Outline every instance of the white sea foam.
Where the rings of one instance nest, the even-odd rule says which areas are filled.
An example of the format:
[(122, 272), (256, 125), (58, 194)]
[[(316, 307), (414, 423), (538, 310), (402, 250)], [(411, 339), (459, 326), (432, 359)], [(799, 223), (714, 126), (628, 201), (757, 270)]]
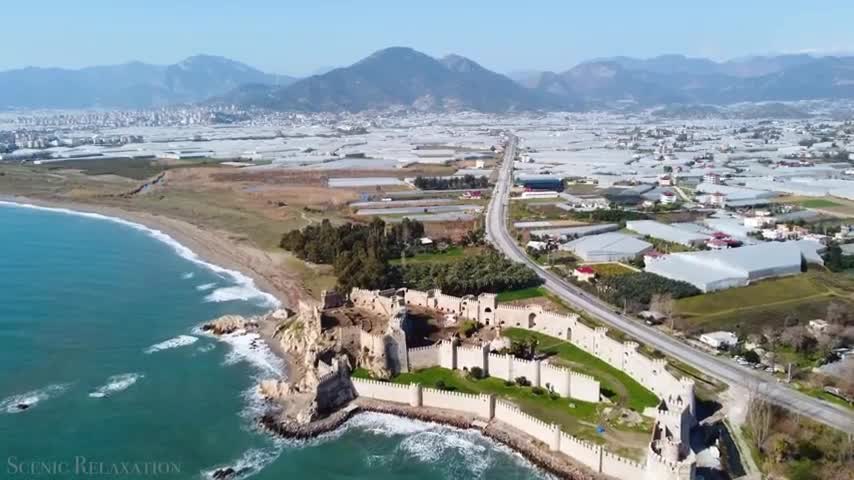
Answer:
[(256, 297), (257, 296), (255, 288), (253, 287), (241, 285), (232, 286), (219, 288), (213, 291), (205, 297), (205, 302), (225, 302), (238, 300), (242, 301), (246, 301)]
[[(8, 397), (0, 401), (0, 414), (5, 413), (11, 414), (23, 412), (29, 410), (39, 403), (64, 393), (71, 384), (53, 384), (40, 389)], [(25, 406), (23, 410), (20, 406)]]
[[(527, 468), (537, 470), (537, 468), (516, 451), (486, 437), (474, 430), (465, 430), (440, 424), (405, 418), (388, 414), (368, 412), (356, 415), (337, 430), (321, 436), (309, 442), (326, 441), (337, 438), (350, 429), (355, 429), (389, 437), (404, 437), (398, 447), (398, 451), (408, 457), (414, 458), (421, 462), (435, 464), (450, 455), (455, 455), (465, 459), (465, 463), (454, 462), (455, 468), (465, 470), (449, 472), (449, 476), (455, 478), (480, 478), (496, 460), (492, 453), (497, 451), (509, 455), (517, 463)], [(375, 456), (368, 461), (373, 465), (381, 465), (391, 460), (386, 456)], [(538, 477), (548, 479), (554, 478), (538, 470)]]
[(277, 459), (283, 450), (283, 446), (275, 446), (270, 448), (260, 449), (254, 448), (246, 451), (240, 458), (233, 463), (220, 466), (201, 472), (203, 478), (208, 479), (213, 479), (216, 471), (225, 468), (232, 468), (235, 472), (233, 476), (228, 478), (239, 479), (245, 479), (255, 475)]
[(168, 245), (180, 256), (196, 264), (204, 267), (218, 274), (225, 275), (237, 284), (245, 292), (237, 299), (246, 300), (257, 300), (261, 305), (272, 308), (280, 307), (280, 302), (272, 295), (257, 289), (253, 279), (238, 271), (230, 270), (202, 260), (197, 254), (187, 247), (181, 244), (167, 234), (155, 229), (149, 228), (144, 225), (123, 219), (90, 212), (84, 212), (63, 208), (46, 207), (23, 203), (0, 201), (0, 206), (11, 206), (80, 216), (89, 218), (114, 222), (143, 232), (149, 236)]
[(206, 353), (212, 351), (215, 347), (215, 345), (211, 343), (207, 343), (198, 347), (197, 348), (196, 350), (201, 353)]
[(184, 273), (181, 278), (185, 280), (191, 279), (193, 278), (195, 274), (192, 272), (186, 272), (188, 273)]
[(199, 291), (206, 291), (216, 287), (217, 283), (207, 283), (205, 284), (199, 285), (194, 288)]
[(147, 354), (158, 352), (164, 350), (176, 348), (190, 345), (196, 342), (199, 338), (189, 335), (181, 335), (153, 345), (147, 348), (144, 352)]
[(144, 375), (137, 373), (126, 373), (108, 377), (106, 385), (100, 386), (89, 394), (90, 397), (95, 398), (103, 398), (125, 390), (135, 384), (139, 379), (143, 378)]
[(284, 364), (282, 360), (271, 351), (264, 340), (256, 333), (247, 333), (238, 331), (231, 334), (220, 336), (219, 338), (230, 345), (231, 351), (226, 355), (225, 362), (226, 365), (232, 365), (244, 361), (248, 362), (259, 370), (262, 375), (271, 376), (282, 376), (284, 372)]

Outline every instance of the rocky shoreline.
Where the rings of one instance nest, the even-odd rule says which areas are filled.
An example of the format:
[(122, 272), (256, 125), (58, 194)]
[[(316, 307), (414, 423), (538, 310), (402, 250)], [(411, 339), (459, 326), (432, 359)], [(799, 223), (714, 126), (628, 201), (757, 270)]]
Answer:
[(494, 421), (487, 423), (479, 421), (472, 416), (449, 410), (419, 407), (411, 407), (407, 405), (362, 398), (357, 398), (346, 407), (325, 418), (306, 424), (283, 421), (279, 415), (268, 414), (259, 418), (258, 422), (262, 428), (283, 438), (304, 440), (317, 437), (340, 428), (347, 420), (360, 413), (372, 412), (388, 414), (420, 421), (445, 425), (463, 430), (472, 429), (518, 453), (527, 460), (541, 469), (555, 476), (569, 480), (600, 480), (608, 478), (594, 473), (584, 466), (574, 463), (567, 457), (559, 453), (549, 451), (547, 446), (537, 443), (525, 434), (499, 422)]

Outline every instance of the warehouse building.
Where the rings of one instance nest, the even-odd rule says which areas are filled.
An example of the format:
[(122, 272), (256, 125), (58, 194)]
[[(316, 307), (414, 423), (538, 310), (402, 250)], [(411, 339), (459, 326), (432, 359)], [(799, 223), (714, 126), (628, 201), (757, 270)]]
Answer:
[(687, 230), (658, 222), (650, 220), (641, 220), (637, 221), (626, 221), (626, 228), (642, 235), (657, 239), (688, 246), (698, 246), (703, 244), (711, 237), (701, 233), (687, 231)]
[(653, 246), (649, 243), (632, 236), (616, 232), (610, 232), (602, 234), (583, 237), (561, 245), (560, 249), (571, 252), (586, 262), (610, 262), (630, 260), (651, 250)]
[(563, 188), (563, 181), (561, 177), (549, 175), (527, 174), (522, 175), (517, 175), (515, 178), (515, 184), (529, 190), (542, 190), (561, 191)]
[(655, 258), (647, 262), (645, 270), (670, 279), (690, 283), (703, 292), (708, 292), (747, 285), (753, 282), (764, 279), (797, 274), (801, 273), (802, 259), (812, 260), (817, 256), (814, 251), (805, 255), (802, 249), (815, 250), (807, 244), (801, 244), (797, 242), (770, 242), (738, 248), (710, 251), (676, 253)]

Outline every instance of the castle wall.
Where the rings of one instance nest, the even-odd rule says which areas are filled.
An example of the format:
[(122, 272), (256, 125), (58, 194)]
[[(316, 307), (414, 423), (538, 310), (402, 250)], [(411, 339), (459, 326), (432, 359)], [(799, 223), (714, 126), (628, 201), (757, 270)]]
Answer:
[(489, 353), (487, 358), (488, 360), (488, 373), (490, 376), (506, 380), (512, 380), (512, 356)]
[(554, 450), (559, 449), (559, 441), (560, 431), (556, 425), (546, 423), (523, 412), (510, 403), (500, 400), (496, 400), (495, 405), (495, 418), (527, 434), (544, 443)]
[(474, 367), (479, 367), (485, 372), (489, 371), (486, 364), (487, 351), (487, 347), (477, 347), (457, 346), (457, 368), (461, 370), (470, 370)]
[(365, 379), (353, 378), (351, 380), (354, 388), (358, 396), (392, 402), (401, 403), (409, 403), (410, 398), (409, 385), (401, 385), (388, 382), (383, 382)]
[(375, 357), (385, 354), (385, 343), (384, 336), (368, 333), (362, 330), (359, 330), (360, 334), (360, 346), (363, 351), (367, 350), (370, 355)]
[[(566, 455), (582, 463), (589, 468), (596, 472), (599, 472), (602, 459), (602, 454), (603, 448), (598, 445), (578, 439), (570, 435), (561, 432), (560, 437), (560, 451)], [(616, 478), (632, 480), (635, 477), (618, 477)]]
[(547, 364), (540, 364), (540, 382), (542, 386), (548, 388), (563, 397), (570, 397), (570, 370), (560, 367)]
[(492, 407), (494, 399), (491, 395), (478, 395), (449, 391), (444, 391), (436, 389), (424, 388), (422, 391), (422, 398), (423, 406), (461, 411), (476, 415), (481, 418), (488, 420), (492, 418)]
[(530, 381), (532, 386), (541, 386), (540, 375), (540, 361), (532, 361), (516, 358), (512, 358), (512, 372), (513, 378), (509, 379), (515, 381), (516, 378), (524, 376), (528, 380)]
[(405, 300), (408, 305), (413, 305), (425, 308), (435, 309), (436, 307), (430, 294), (430, 292), (424, 292), (416, 290), (411, 290), (407, 289), (405, 292)]
[(438, 366), (440, 365), (440, 344), (435, 344), (430, 346), (408, 349), (409, 366), (411, 370), (416, 370)]
[(570, 387), (570, 393), (569, 397), (592, 403), (598, 403), (600, 400), (600, 382), (591, 376), (575, 372), (569, 371)]
[[(686, 445), (689, 430), (694, 424), (695, 403), (693, 382), (689, 379), (679, 379), (666, 370), (666, 360), (647, 358), (638, 352), (635, 342), (622, 342), (608, 337), (606, 327), (592, 328), (580, 322), (577, 316), (546, 312), (539, 305), (524, 306), (498, 305), (491, 294), (461, 298), (443, 294), (439, 291), (422, 292), (407, 289), (404, 301), (408, 304), (431, 308), (481, 322), (531, 330), (566, 340), (626, 373), (667, 403), (668, 411), (659, 413), (658, 421), (674, 434), (674, 440)], [(509, 380), (524, 376), (537, 386), (548, 384), (559, 395), (591, 402), (599, 402), (599, 383), (591, 377), (551, 365), (517, 359), (503, 355), (490, 354), (473, 347), (457, 347), (452, 341), (446, 341), (437, 346), (409, 350), (406, 355), (413, 368), (426, 368), (437, 364), (448, 369), (470, 369), (477, 365), (494, 377)], [(617, 478), (684, 480), (694, 477), (694, 458), (668, 463), (650, 449), (650, 457), (644, 466), (563, 434), (553, 425), (548, 425), (525, 414), (506, 402), (496, 401), (495, 417), (529, 434), (550, 446), (578, 459), (598, 472)], [(350, 298), (356, 303), (378, 313), (393, 313), (394, 299), (371, 292), (355, 289)], [(400, 397), (399, 402), (406, 403), (407, 394), (396, 395), (397, 390), (387, 391), (383, 388), (363, 385), (363, 390), (391, 397)], [(445, 395), (425, 394), (438, 404), (446, 401)], [(476, 403), (466, 407), (466, 412), (476, 408)]]
[(498, 305), (496, 308), (496, 319), (498, 324), (507, 327), (515, 327), (529, 329), (531, 317), (535, 318), (538, 313), (541, 313), (541, 308), (531, 308), (509, 305)]
[[(644, 467), (642, 464), (603, 450), (601, 463), (602, 467), (601, 473), (619, 479), (639, 479), (643, 478), (644, 472)], [(662, 478), (669, 478), (667, 477), (659, 477)]]

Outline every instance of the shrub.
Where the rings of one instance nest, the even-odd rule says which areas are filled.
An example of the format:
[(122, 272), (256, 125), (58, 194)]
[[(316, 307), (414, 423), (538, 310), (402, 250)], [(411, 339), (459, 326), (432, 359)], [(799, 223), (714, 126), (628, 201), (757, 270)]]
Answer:
[(479, 380), (485, 377), (485, 373), (482, 368), (478, 367), (474, 366), (476, 367), (472, 367), (469, 371), (469, 376), (474, 379)]
[(440, 390), (449, 390), (449, 389), (443, 380), (440, 380), (436, 382), (435, 387)]
[(477, 330), (478, 326), (477, 322), (471, 320), (467, 320), (462, 323), (459, 327), (459, 333), (463, 336), (467, 337), (471, 337)]
[(526, 377), (522, 376), (515, 378), (515, 383), (519, 385), (519, 386), (526, 387), (531, 385), (531, 383)]
[(541, 395), (546, 392), (545, 391), (542, 387), (533, 387), (532, 389), (532, 393), (535, 395)]
[(759, 354), (753, 350), (748, 350), (744, 352), (743, 357), (745, 361), (755, 364), (755, 363), (759, 363), (761, 359), (760, 358)]

